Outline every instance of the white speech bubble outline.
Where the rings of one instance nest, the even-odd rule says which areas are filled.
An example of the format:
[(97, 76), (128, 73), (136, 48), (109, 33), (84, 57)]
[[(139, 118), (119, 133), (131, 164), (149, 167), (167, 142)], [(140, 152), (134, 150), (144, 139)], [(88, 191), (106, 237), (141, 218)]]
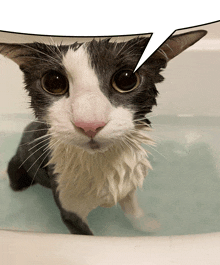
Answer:
[(148, 43), (145, 49), (136, 66), (134, 70), (134, 72), (138, 70), (145, 61), (161, 46), (165, 41), (166, 40), (174, 33), (169, 31), (168, 31), (165, 31), (161, 32), (156, 32), (152, 34)]
[(178, 29), (191, 27), (210, 23), (220, 19), (219, 10), (217, 2), (213, 0), (208, 0), (210, 2), (185, 0), (183, 3), (177, 5), (176, 1), (152, 1), (148, 3), (144, 0), (135, 0), (135, 2), (112, 0), (107, 4), (100, 0), (96, 0), (90, 1), (86, 0), (82, 1), (70, 1), (62, 0), (62, 5), (55, 5), (51, 6), (51, 2), (42, 0), (38, 0), (38, 4), (34, 6), (34, 13), (33, 6), (26, 5), (24, 9), (22, 5), (22, 0), (14, 3), (12, 10), (10, 1), (3, 1), (0, 8), (5, 12), (1, 12), (0, 21), (0, 30), (5, 31), (39, 35), (60, 36), (88, 37), (103, 36), (112, 36), (135, 35), (166, 31), (171, 33)]
[(134, 72), (138, 70), (146, 60), (166, 42), (175, 32), (180, 30), (184, 30), (188, 29), (190, 31), (191, 28), (194, 32), (196, 29), (196, 27), (206, 26), (207, 25), (215, 23), (220, 22), (220, 20), (215, 21), (211, 22), (210, 22), (199, 25), (193, 26), (194, 27), (180, 28), (173, 31), (167, 30), (162, 31), (151, 34), (151, 36), (148, 43), (139, 60), (134, 70)]
[(177, 2), (168, 0), (160, 2), (156, 1), (147, 2), (143, 0), (135, 0), (135, 2), (112, 0), (107, 4), (100, 0), (86, 1), (70, 1), (62, 0), (62, 6), (54, 4), (51, 10), (51, 3), (46, 1), (38, 0), (38, 4), (34, 6), (34, 13), (31, 5), (29, 11), (27, 4), (23, 9), (22, 0), (13, 3), (12, 9), (10, 1), (4, 1), (1, 5), (1, 10), (5, 11), (1, 13), (0, 20), (0, 30), (12, 32), (49, 36), (96, 37), (135, 35), (149, 34), (153, 34), (135, 69), (136, 70), (140, 67), (143, 62), (146, 61), (153, 52), (160, 47), (163, 42), (173, 33), (178, 29), (188, 28), (215, 22), (220, 19), (219, 10), (217, 2), (213, 0), (208, 0), (210, 2), (185, 0), (183, 3), (177, 5)]

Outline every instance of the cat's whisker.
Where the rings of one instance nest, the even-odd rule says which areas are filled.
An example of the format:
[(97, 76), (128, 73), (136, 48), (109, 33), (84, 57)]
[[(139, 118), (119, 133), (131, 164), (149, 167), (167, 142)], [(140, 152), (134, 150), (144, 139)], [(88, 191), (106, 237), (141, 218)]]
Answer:
[(30, 119), (26, 118), (28, 119), (22, 118), (22, 121), (25, 121), (37, 123), (47, 124), (48, 126), (48, 122), (42, 120), (38, 120), (34, 119), (35, 120)]
[(135, 125), (143, 125), (150, 126), (150, 124), (148, 124), (146, 120), (148, 119), (144, 119), (142, 120), (138, 120), (134, 121), (135, 123)]
[[(56, 63), (60, 64), (60, 60), (58, 60), (58, 59), (53, 57), (46, 53), (42, 51), (40, 51), (40, 50), (30, 46), (22, 43), (21, 45), (25, 47), (25, 48), (29, 48), (28, 49), (36, 52), (40, 54), (44, 55), (48, 58), (49, 58)], [(47, 46), (49, 45), (43, 44), (48, 48)], [(60, 59), (62, 58), (58, 58)]]
[[(50, 35), (49, 45), (46, 47), (56, 56), (59, 54), (62, 58), (62, 54), (60, 50), (58, 45)], [(56, 51), (51, 48), (51, 46), (55, 47), (56, 49)]]
[(146, 118), (151, 118), (159, 116), (157, 115), (159, 114), (154, 114), (153, 116), (153, 114), (149, 116), (146, 115)]
[[(42, 61), (41, 65), (39, 62), (38, 64), (38, 66), (45, 65), (45, 64), (53, 66), (53, 63), (50, 61), (56, 62), (54, 63), (59, 64), (61, 63), (57, 60), (58, 61), (54, 60), (51, 60), (51, 61), (47, 59), (41, 58), (43, 57), (38, 57), (33, 55), (29, 56), (31, 55), (24, 55), (23, 56), (24, 57), (28, 59), (38, 60), (40, 61), (38, 62)], [(17, 57), (22, 57), (22, 56), (22, 55), (18, 55)], [(50, 57), (48, 54), (47, 57)], [(44, 62), (46, 63), (43, 63)]]
[(169, 161), (169, 159), (157, 150), (151, 146), (148, 146), (161, 156), (168, 161)]
[(41, 141), (29, 149), (27, 150), (30, 151), (35, 148), (39, 145), (46, 141), (49, 141), (50, 139), (51, 138), (46, 138), (48, 139), (45, 139)]
[[(32, 55), (31, 56), (27, 55), (23, 55), (25, 58), (30, 59), (42, 61), (52, 66), (53, 64), (53, 63), (41, 57), (37, 57)], [(42, 64), (38, 63), (38, 66), (45, 65), (43, 62)], [(19, 56), (15, 56), (14, 58), (18, 57), (22, 57), (22, 55), (17, 55)]]
[(38, 123), (39, 123), (47, 125), (49, 129), (50, 125), (49, 126), (48, 122), (44, 121), (34, 120), (31, 122)]
[(32, 142), (38, 141), (39, 140), (45, 137), (50, 137), (56, 133), (54, 132), (50, 132), (52, 133), (48, 133), (39, 137), (35, 138)]
[[(163, 139), (164, 141), (164, 139), (155, 135), (150, 135), (150, 137), (152, 140), (154, 144), (161, 142)], [(146, 131), (147, 134), (149, 131)], [(144, 131), (145, 133), (145, 130)], [(151, 145), (152, 145), (152, 144), (151, 143)]]
[(135, 140), (130, 138), (130, 137), (126, 135), (125, 134), (124, 139), (126, 139), (129, 144), (133, 146), (136, 146), (136, 141)]
[(57, 49), (57, 45), (52, 46), (50, 45), (46, 45), (47, 49), (50, 51), (51, 51), (54, 56), (55, 57), (45, 54), (45, 55), (54, 61), (54, 62), (59, 64), (60, 66), (61, 62), (62, 54), (61, 52), (58, 53), (51, 48), (54, 47)]
[(147, 128), (151, 129), (151, 125), (143, 122), (144, 123), (138, 122), (140, 123), (135, 123), (135, 128), (141, 129), (145, 128), (146, 130)]
[(30, 185), (30, 187), (33, 183), (37, 174), (37, 173), (45, 160), (49, 155), (52, 151), (53, 150), (48, 150), (43, 153), (44, 155), (46, 152), (46, 155), (38, 167), (34, 175)]
[(129, 143), (128, 137), (125, 137), (125, 135), (122, 137), (120, 137), (118, 144), (123, 147), (124, 150), (125, 146), (129, 149), (130, 149), (131, 151), (132, 147)]
[(18, 146), (29, 145), (35, 142), (36, 141), (43, 139), (41, 138), (46, 138), (46, 137), (50, 138), (50, 136), (51, 136), (56, 133), (48, 133), (44, 135), (36, 138), (33, 140), (32, 141), (21, 144)]
[(49, 144), (47, 143), (45, 144), (39, 148), (27, 157), (22, 163), (22, 164), (18, 167), (21, 168), (25, 162), (37, 152), (41, 149), (47, 145)]
[[(51, 147), (55, 146), (56, 145), (60, 142), (62, 142), (62, 139), (60, 139), (56, 140), (52, 141), (54, 142), (50, 141), (50, 144), (48, 148), (52, 149)], [(43, 149), (46, 150), (47, 148)]]
[(46, 131), (50, 128), (45, 128), (43, 129), (39, 129), (26, 131), (24, 131), (29, 133), (30, 132), (37, 132), (42, 131)]
[(124, 42), (121, 48), (116, 55), (116, 58), (121, 54), (122, 50), (126, 47), (127, 43), (128, 42)]
[(46, 151), (51, 150), (50, 148), (58, 142), (61, 140), (57, 140), (56, 142), (51, 145), (49, 145), (48, 144), (48, 143), (45, 145), (42, 146), (44, 147), (45, 146), (48, 145), (46, 148), (42, 150), (44, 151), (35, 161), (28, 169), (27, 172), (29, 172), (29, 171), (36, 163), (45, 153)]
[(52, 43), (55, 47), (57, 51), (60, 55), (62, 57), (63, 56), (61, 51), (59, 47), (60, 46), (62, 45), (62, 39), (60, 43), (61, 44), (57, 44), (51, 36), (50, 37), (50, 41), (51, 39)]
[(141, 118), (132, 120), (135, 122), (136, 121), (140, 121), (148, 119), (146, 118), (148, 117), (145, 117)]
[(119, 40), (118, 42), (119, 38), (119, 37), (116, 38), (118, 39), (113, 42), (114, 45), (113, 50), (116, 51), (117, 47)]
[[(134, 54), (133, 52), (132, 54), (132, 49), (136, 44), (137, 46), (137, 43), (142, 41), (142, 37), (140, 36), (136, 36), (134, 37), (137, 41), (131, 45), (128, 46), (126, 50), (125, 48), (127, 44), (127, 42), (125, 42), (125, 44), (120, 50), (117, 55), (117, 56), (123, 51), (125, 54), (126, 52), (126, 56), (128, 59), (127, 55), (128, 57), (130, 53), (133, 58)], [(140, 57), (140, 54), (136, 54), (139, 55)]]
[(155, 135), (152, 137), (156, 143), (159, 143), (163, 141), (165, 139)]
[(163, 126), (167, 127), (169, 125), (167, 124), (161, 124), (155, 123), (157, 124), (153, 123), (152, 126), (156, 126), (165, 127)]

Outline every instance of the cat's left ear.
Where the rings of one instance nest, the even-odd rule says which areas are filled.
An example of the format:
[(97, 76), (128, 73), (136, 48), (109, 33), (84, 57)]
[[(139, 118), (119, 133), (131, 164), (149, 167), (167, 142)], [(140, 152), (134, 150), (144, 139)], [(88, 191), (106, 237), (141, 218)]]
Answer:
[(12, 60), (16, 63), (21, 67), (24, 64), (28, 64), (28, 61), (31, 61), (31, 54), (33, 54), (33, 48), (28, 44), (22, 44), (4, 43), (0, 43), (0, 54)]
[(186, 49), (194, 44), (207, 34), (207, 31), (203, 30), (196, 30), (198, 31), (193, 31), (186, 33), (175, 35), (169, 38), (152, 56), (152, 58), (157, 59), (164, 59), (168, 62), (169, 61), (178, 55)]

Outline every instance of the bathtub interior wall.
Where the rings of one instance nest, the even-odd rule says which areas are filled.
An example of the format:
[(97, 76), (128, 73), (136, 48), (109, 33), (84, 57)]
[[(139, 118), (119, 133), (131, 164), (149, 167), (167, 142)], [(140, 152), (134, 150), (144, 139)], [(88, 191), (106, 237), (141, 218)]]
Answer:
[[(146, 213), (156, 217), (161, 223), (161, 230), (150, 236), (157, 236), (182, 235), (215, 232), (220, 231), (220, 110), (219, 101), (220, 96), (219, 81), (220, 58), (218, 48), (211, 49), (209, 43), (218, 45), (220, 37), (215, 39), (215, 43), (206, 36), (201, 43), (185, 52), (170, 62), (164, 73), (165, 81), (157, 86), (160, 93), (158, 100), (158, 105), (150, 115), (154, 130), (150, 133), (157, 143), (157, 147), (144, 147), (151, 152), (149, 159), (154, 169), (149, 173), (145, 180), (143, 189), (138, 191), (138, 197), (140, 204)], [(17, 147), (23, 129), (33, 118), (31, 111), (28, 107), (28, 97), (23, 89), (22, 76), (16, 64), (0, 56), (0, 85), (2, 93), (0, 100), (0, 210), (0, 229), (69, 234), (68, 230), (60, 219), (59, 211), (54, 202), (51, 190), (37, 185), (33, 186), (22, 192), (14, 192), (9, 188), (6, 170), (7, 164)], [(108, 209), (99, 207), (91, 212), (88, 219), (89, 224), (95, 235), (102, 236), (145, 236), (149, 234), (134, 230), (118, 205)]]

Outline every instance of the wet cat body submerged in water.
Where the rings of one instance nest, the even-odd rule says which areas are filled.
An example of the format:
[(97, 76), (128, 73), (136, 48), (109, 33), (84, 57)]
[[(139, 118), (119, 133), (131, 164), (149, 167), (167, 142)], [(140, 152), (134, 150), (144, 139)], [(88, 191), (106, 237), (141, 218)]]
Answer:
[(60, 210), (62, 219), (72, 234), (93, 235), (86, 220), (90, 211), (99, 206), (110, 207), (119, 202), (124, 212), (137, 228), (146, 231), (150, 231), (159, 227), (157, 222), (146, 217), (138, 205), (135, 193), (137, 187), (141, 187), (150, 167), (145, 149), (141, 146), (142, 142), (148, 145), (154, 144), (147, 134), (151, 122), (144, 116), (150, 112), (156, 103), (157, 91), (155, 84), (164, 80), (160, 73), (166, 66), (167, 62), (203, 37), (207, 32), (200, 30), (174, 36), (169, 39), (133, 74), (133, 70), (150, 38), (144, 37), (135, 38), (123, 43), (112, 42), (108, 39), (98, 41), (94, 40), (86, 43), (75, 43), (71, 45), (49, 45), (41, 43), (17, 44), (0, 43), (0, 53), (16, 62), (24, 74), (25, 84), (30, 97), (36, 120), (26, 127), (16, 153), (9, 163), (8, 172), (11, 186), (13, 190), (18, 191), (37, 183), (52, 189), (55, 200)]

